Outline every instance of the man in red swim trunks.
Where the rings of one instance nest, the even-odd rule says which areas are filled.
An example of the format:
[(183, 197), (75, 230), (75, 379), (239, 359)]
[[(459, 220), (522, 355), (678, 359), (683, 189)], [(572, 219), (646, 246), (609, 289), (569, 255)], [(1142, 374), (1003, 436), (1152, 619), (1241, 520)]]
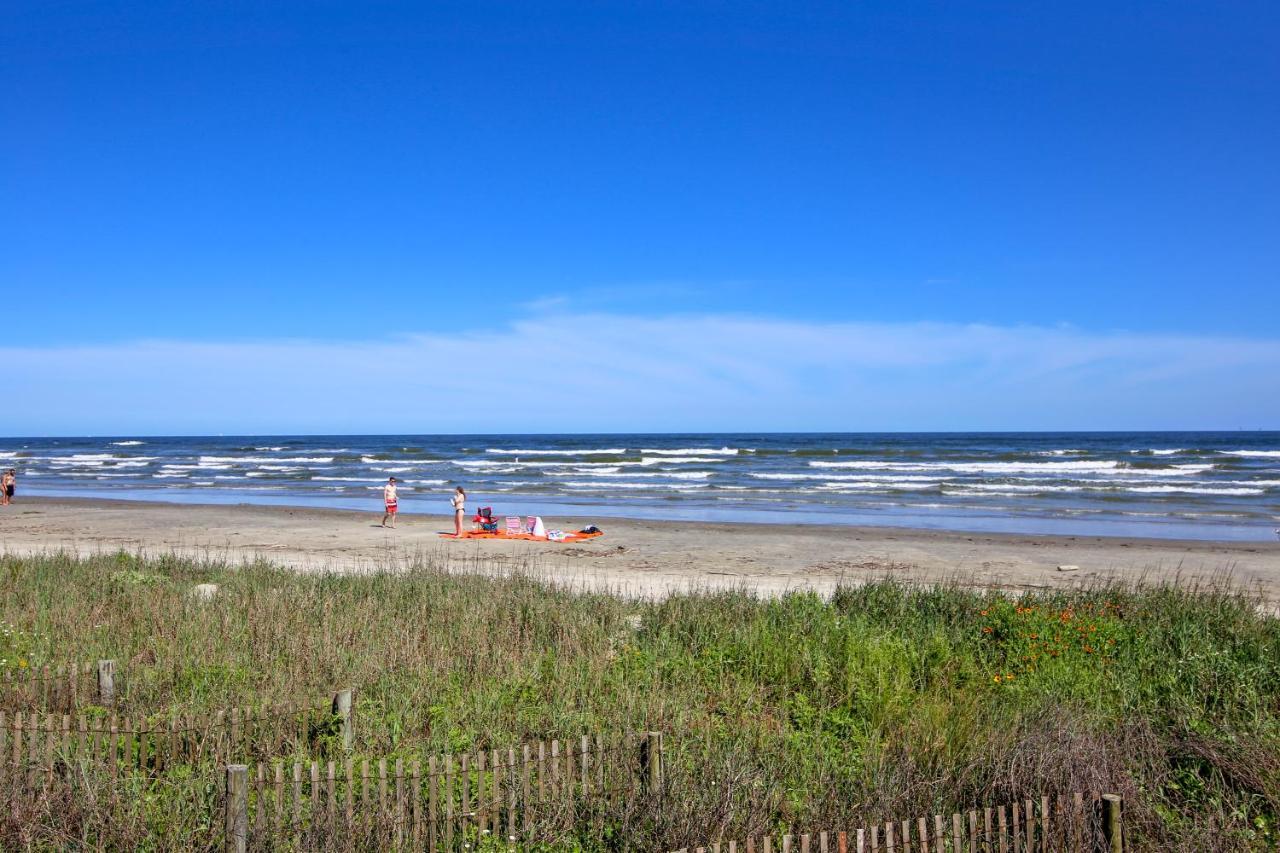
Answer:
[(382, 521), (382, 527), (388, 527), (387, 522), (389, 518), (391, 522), (390, 527), (394, 530), (398, 506), (397, 481), (393, 475), (384, 488), (384, 496), (385, 512)]

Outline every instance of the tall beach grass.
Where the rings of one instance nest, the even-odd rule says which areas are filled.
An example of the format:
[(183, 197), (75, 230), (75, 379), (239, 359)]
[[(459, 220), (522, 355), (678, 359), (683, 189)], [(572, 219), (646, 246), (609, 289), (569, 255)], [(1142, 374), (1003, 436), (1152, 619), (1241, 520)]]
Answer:
[[(653, 601), (562, 590), (517, 573), (495, 578), (451, 573), (425, 559), (400, 571), (305, 576), (265, 564), (242, 566), (118, 553), (82, 558), (61, 554), (0, 558), (0, 667), (26, 667), (115, 658), (127, 683), (121, 711), (157, 716), (322, 695), (347, 686), (356, 687), (356, 756), (403, 756), (491, 747), (585, 732), (664, 731), (671, 796), (643, 815), (618, 815), (616, 831), (557, 841), (587, 849), (661, 849), (696, 844), (723, 832), (736, 838), (783, 826), (820, 829), (953, 810), (1058, 791), (1111, 790), (1126, 796), (1130, 837), (1141, 849), (1275, 849), (1280, 837), (1280, 621), (1260, 614), (1252, 596), (1226, 588), (1108, 587), (1031, 593), (1019, 598), (949, 586), (915, 588), (890, 580), (840, 588), (830, 600), (805, 592), (762, 601), (745, 592), (688, 593)], [(197, 806), (217, 779), (213, 769), (194, 767), (171, 790), (197, 790), (165, 808), (165, 788), (151, 789), (126, 820), (94, 820), (99, 795), (40, 805), (0, 818), (0, 848), (93, 846), (174, 848), (207, 846), (211, 831)], [(218, 583), (218, 595), (204, 601), (190, 594), (197, 583)]]

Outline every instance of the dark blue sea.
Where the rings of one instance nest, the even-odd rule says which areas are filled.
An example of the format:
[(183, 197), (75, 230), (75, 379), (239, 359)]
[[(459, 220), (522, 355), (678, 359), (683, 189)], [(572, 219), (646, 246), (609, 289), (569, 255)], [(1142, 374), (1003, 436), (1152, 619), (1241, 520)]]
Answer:
[(0, 466), (18, 468), (19, 494), (181, 502), (302, 505), (378, 510), (381, 486), (391, 474), (402, 480), (401, 507), (407, 513), (445, 514), (451, 488), (459, 483), (469, 491), (471, 507), (493, 506), (498, 513), (691, 520), (888, 525), (964, 530), (1245, 540), (1273, 539), (1280, 524), (1280, 432), (1175, 433), (799, 434), (154, 437), (40, 438), (0, 439)]

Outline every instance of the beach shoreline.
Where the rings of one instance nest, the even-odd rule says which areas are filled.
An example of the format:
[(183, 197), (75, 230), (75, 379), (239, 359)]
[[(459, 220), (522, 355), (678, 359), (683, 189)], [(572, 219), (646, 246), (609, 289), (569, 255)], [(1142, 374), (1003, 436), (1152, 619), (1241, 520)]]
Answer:
[(1229, 583), (1256, 592), (1270, 602), (1280, 602), (1280, 543), (958, 532), (926, 529), (809, 524), (798, 526), (748, 522), (674, 522), (625, 519), (547, 518), (548, 527), (570, 529), (595, 521), (607, 534), (596, 540), (569, 544), (450, 539), (438, 535), (451, 529), (453, 520), (443, 515), (404, 514), (395, 530), (380, 528), (380, 512), (237, 504), (208, 505), (92, 499), (26, 498), (0, 514), (0, 551), (14, 556), (61, 550), (82, 554), (118, 551), (177, 554), (236, 563), (264, 559), (298, 571), (354, 571), (403, 567), (426, 557), (453, 570), (481, 573), (525, 572), (577, 588), (651, 597), (692, 589), (745, 588), (767, 596), (803, 588), (829, 594), (838, 584), (892, 576), (911, 583), (955, 582), (983, 588), (1027, 590), (1116, 581), (1123, 583), (1176, 581), (1187, 584)]

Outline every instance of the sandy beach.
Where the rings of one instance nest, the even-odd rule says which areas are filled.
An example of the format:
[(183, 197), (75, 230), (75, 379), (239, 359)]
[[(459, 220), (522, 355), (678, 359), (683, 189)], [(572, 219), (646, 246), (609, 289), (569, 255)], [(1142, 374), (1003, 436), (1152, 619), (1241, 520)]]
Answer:
[[(607, 535), (577, 544), (450, 540), (438, 535), (453, 525), (444, 516), (404, 515), (395, 531), (379, 527), (380, 514), (335, 510), (237, 505), (182, 505), (142, 502), (30, 498), (0, 512), (0, 550), (13, 555), (64, 549), (84, 554), (122, 549), (153, 554), (170, 552), (242, 562), (261, 558), (302, 571), (354, 571), (406, 565), (419, 557), (432, 557), (459, 571), (491, 572), (526, 571), (577, 587), (651, 596), (693, 588), (749, 588), (766, 595), (803, 588), (827, 592), (842, 580), (861, 580), (889, 575), (912, 582), (955, 580), (976, 586), (1016, 590), (1080, 584), (1112, 579), (1125, 582), (1175, 579), (1183, 583), (1228, 581), (1260, 591), (1271, 602), (1280, 602), (1280, 542), (1241, 543), (1096, 537), (972, 534), (899, 528), (636, 521), (617, 519), (599, 521)], [(547, 525), (571, 530), (596, 519), (554, 518)]]

